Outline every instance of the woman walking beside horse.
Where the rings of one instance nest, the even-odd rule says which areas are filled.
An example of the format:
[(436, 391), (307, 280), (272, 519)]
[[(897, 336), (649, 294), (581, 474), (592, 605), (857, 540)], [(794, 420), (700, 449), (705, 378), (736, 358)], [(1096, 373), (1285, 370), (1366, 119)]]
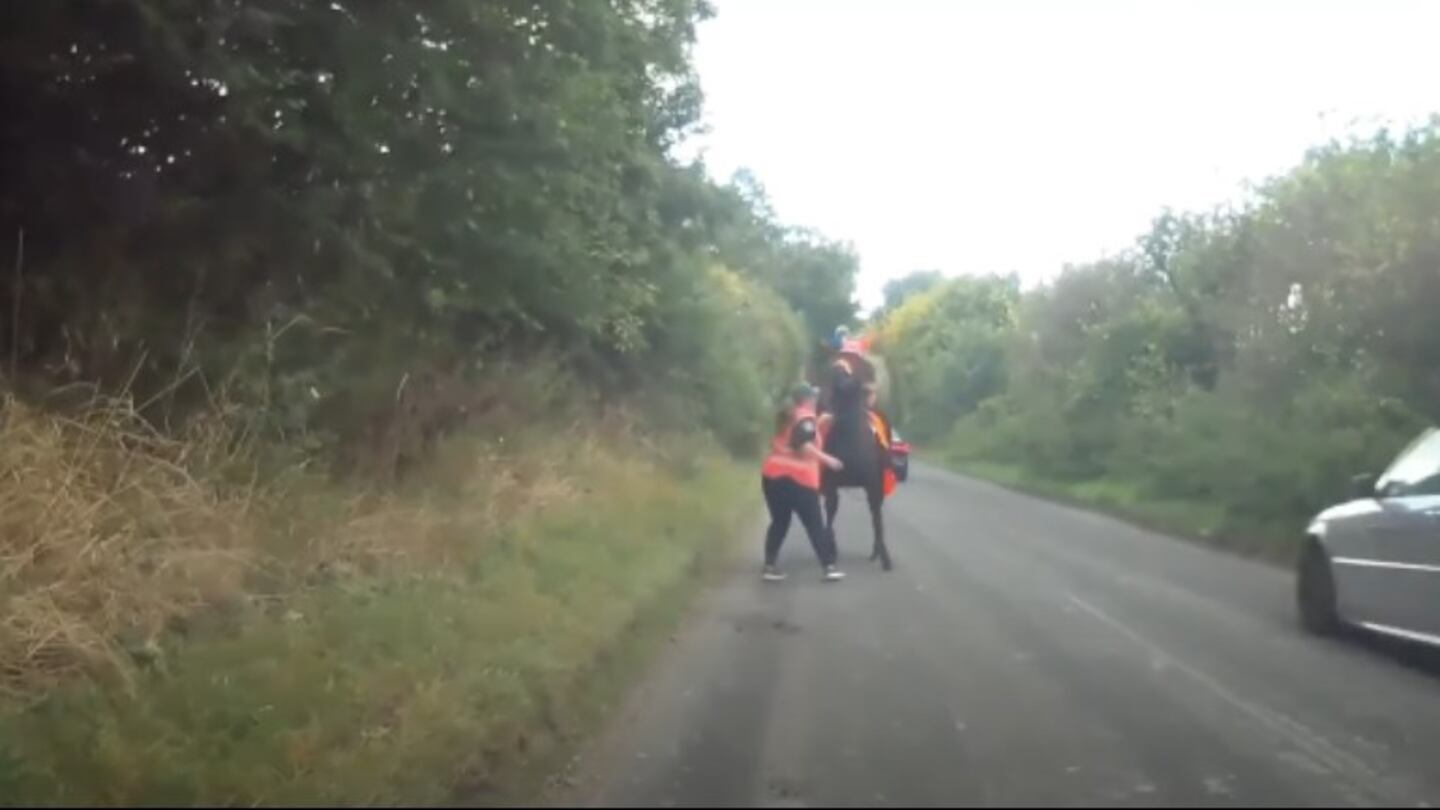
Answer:
[(836, 547), (833, 534), (822, 522), (819, 494), (822, 465), (833, 472), (844, 468), (840, 460), (822, 451), (818, 445), (815, 408), (816, 392), (809, 384), (799, 383), (791, 392), (787, 406), (778, 414), (776, 430), (762, 468), (762, 488), (771, 519), (766, 536), (763, 578), (767, 581), (780, 581), (786, 578), (777, 565), (778, 554), (790, 526), (792, 515), (798, 516), (823, 568), (825, 581), (838, 581), (845, 576), (836, 566)]

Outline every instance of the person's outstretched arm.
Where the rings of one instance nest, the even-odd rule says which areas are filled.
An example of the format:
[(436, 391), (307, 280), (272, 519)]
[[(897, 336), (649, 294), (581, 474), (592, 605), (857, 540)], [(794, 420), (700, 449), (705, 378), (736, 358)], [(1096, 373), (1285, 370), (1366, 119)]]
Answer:
[(802, 447), (802, 453), (808, 458), (817, 460), (834, 471), (838, 471), (842, 470), (844, 466), (841, 460), (824, 452), (813, 441), (806, 444)]

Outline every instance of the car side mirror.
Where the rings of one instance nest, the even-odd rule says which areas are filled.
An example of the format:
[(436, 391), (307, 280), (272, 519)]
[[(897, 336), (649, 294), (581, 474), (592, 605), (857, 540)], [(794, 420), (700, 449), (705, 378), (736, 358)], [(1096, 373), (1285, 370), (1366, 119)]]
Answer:
[(1363, 473), (1353, 476), (1350, 480), (1351, 495), (1353, 499), (1373, 499), (1380, 496), (1377, 490), (1378, 476), (1373, 473)]

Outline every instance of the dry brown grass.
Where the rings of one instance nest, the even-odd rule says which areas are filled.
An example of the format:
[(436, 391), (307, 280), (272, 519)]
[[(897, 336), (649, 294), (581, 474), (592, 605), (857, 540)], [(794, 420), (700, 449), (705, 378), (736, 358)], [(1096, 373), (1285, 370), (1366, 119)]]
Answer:
[[(497, 442), (454, 437), (422, 477), (399, 489), (384, 487), (342, 497), (338, 488), (309, 484), (296, 487), (273, 486), (258, 493), (261, 512), (279, 518), (285, 526), (271, 529), (271, 541), (291, 550), (278, 564), (291, 573), (306, 576), (316, 572), (365, 573), (444, 570), (460, 557), (472, 555), (513, 522), (525, 516), (573, 503), (582, 491), (586, 458), (597, 456), (579, 429), (540, 439), (514, 451)], [(317, 499), (330, 501), (318, 509)]]
[[(555, 420), (500, 434), (489, 424), (449, 437), (411, 480), (361, 493), (365, 481), (315, 475), (293, 465), (267, 463), (253, 488), (244, 464), (207, 471), (198, 447), (153, 446), (159, 484), (194, 498), (194, 480), (232, 492), (200, 501), (236, 527), (229, 546), (248, 555), (239, 585), (251, 592), (239, 610), (209, 611), (194, 599), (133, 601), (134, 593), (159, 592), (173, 570), (97, 571), (89, 578), (16, 581), (28, 598), (106, 591), (121, 574), (141, 583), (118, 602), (136, 613), (202, 610), (159, 638), (159, 667), (134, 674), (123, 700), (112, 683), (74, 676), (33, 711), (0, 700), (0, 792), (24, 805), (421, 805), (523, 802), (534, 778), (601, 714), (644, 655), (663, 639), (706, 562), (724, 559), (742, 504), (754, 509), (751, 473), (708, 446), (635, 436), (622, 418), (596, 418), (568, 427)], [(131, 446), (88, 454), (92, 435), (33, 413), (9, 412), (0, 440), (23, 439), (32, 452), (56, 431), (66, 440), (43, 456), (70, 456), (75, 478), (100, 481), (68, 496), (76, 504), (95, 502), (118, 467)], [(45, 626), (71, 649), (98, 651), (92, 669), (121, 672), (135, 667), (108, 614), (82, 604), (47, 613)], [(37, 690), (83, 668), (47, 666), (15, 643), (3, 650)], [(13, 475), (0, 491), (44, 505), (41, 493), (19, 493)], [(670, 474), (671, 458), (689, 458), (691, 478)], [(194, 466), (186, 476), (169, 469), (181, 451)], [(192, 545), (182, 539), (171, 550), (183, 562)], [(123, 481), (152, 463), (132, 460)], [(112, 549), (110, 566), (129, 562)], [(134, 509), (116, 514), (138, 523)]]
[(170, 438), (153, 431), (125, 401), (100, 401), (72, 416), (43, 412), (6, 398), (0, 401), (0, 688), (15, 699), (38, 695), (66, 676), (81, 674), (129, 681), (134, 668), (159, 656), (157, 641), (169, 622), (212, 606), (244, 600), (262, 572), (270, 605), (317, 579), (411, 570), (437, 571), (480, 549), (510, 523), (532, 513), (566, 507), (582, 496), (595, 461), (629, 430), (625, 419), (531, 437), (523, 452), (502, 440), (453, 440), (414, 487), (370, 490), (335, 486), (297, 465), (258, 481), (234, 421), (219, 413), (193, 421), (182, 436)]
[(224, 453), (228, 437), (199, 423), (185, 440), (167, 440), (146, 427), (126, 402), (98, 402), (76, 417), (41, 413), (11, 399), (0, 400), (0, 600), (0, 688), (20, 696), (44, 688), (58, 676), (79, 672), (125, 675), (131, 656), (144, 656), (169, 618), (241, 595), (247, 571), (255, 562), (255, 539), (245, 518), (250, 508), (244, 491), (226, 494), (197, 480), (188, 472), (202, 459), (212, 463)]

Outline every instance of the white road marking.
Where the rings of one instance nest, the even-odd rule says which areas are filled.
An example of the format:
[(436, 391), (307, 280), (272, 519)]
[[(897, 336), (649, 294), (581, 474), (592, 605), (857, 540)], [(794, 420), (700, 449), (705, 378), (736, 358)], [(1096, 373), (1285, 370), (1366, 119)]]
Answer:
[(1097, 607), (1070, 593), (1066, 593), (1068, 600), (1093, 618), (1128, 639), (1148, 653), (1153, 661), (1158, 660), (1188, 677), (1214, 696), (1297, 748), (1327, 771), (1359, 786), (1386, 804), (1415, 804), (1412, 797), (1395, 797), (1376, 772), (1360, 759), (1338, 747), (1292, 718), (1237, 695), (1213, 677), (1178, 659), (1128, 626), (1115, 619)]

